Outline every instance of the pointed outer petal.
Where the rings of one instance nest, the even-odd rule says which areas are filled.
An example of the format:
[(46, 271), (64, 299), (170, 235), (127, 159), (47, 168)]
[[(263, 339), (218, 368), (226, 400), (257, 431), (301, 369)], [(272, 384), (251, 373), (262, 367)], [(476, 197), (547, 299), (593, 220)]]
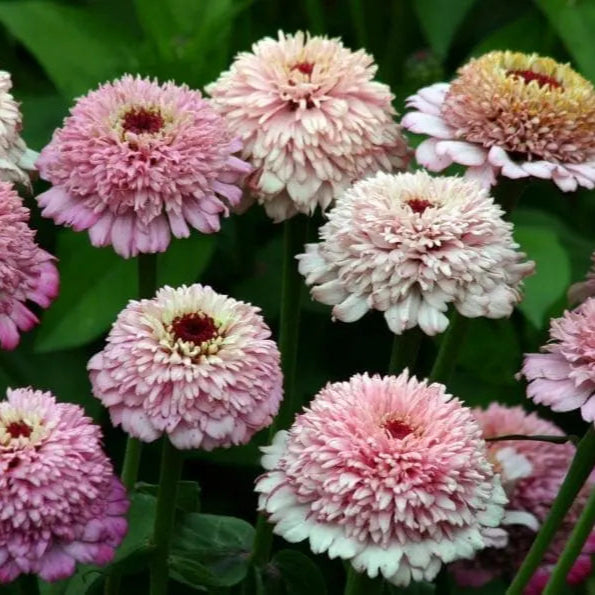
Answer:
[(414, 292), (410, 292), (404, 300), (388, 309), (384, 314), (385, 319), (391, 331), (399, 336), (405, 329), (411, 328), (417, 324), (419, 307), (421, 302), (420, 296)]
[(522, 368), (522, 373), (529, 381), (538, 378), (545, 378), (551, 380), (564, 380), (568, 379), (570, 371), (570, 366), (565, 358), (555, 353), (534, 353), (530, 354), (526, 354), (524, 360)]
[(341, 526), (337, 525), (325, 525), (318, 523), (312, 527), (309, 537), (310, 547), (313, 553), (318, 554), (326, 552), (337, 537), (341, 535), (343, 531)]
[(40, 273), (37, 286), (28, 293), (27, 298), (44, 308), (48, 308), (52, 301), (59, 294), (59, 277), (58, 270), (52, 261), (48, 261), (41, 266)]
[(268, 217), (272, 219), (274, 223), (279, 223), (294, 216), (299, 212), (296, 206), (286, 193), (282, 193), (274, 197), (275, 198), (265, 200), (262, 204)]
[(112, 227), (114, 219), (114, 215), (110, 211), (105, 211), (101, 216), (89, 229), (89, 234), (92, 246), (103, 247), (109, 245), (112, 232)]
[(334, 317), (344, 322), (353, 322), (358, 320), (364, 316), (368, 311), (369, 309), (366, 298), (353, 294), (348, 297), (340, 304), (334, 306), (332, 312)]
[[(149, 238), (149, 245), (148, 250), (150, 253), (163, 252), (167, 250), (171, 238), (169, 225), (165, 215), (161, 214), (150, 222), (147, 227)], [(142, 223), (137, 219), (136, 224), (137, 234), (142, 228)]]
[(283, 455), (288, 438), (288, 432), (285, 430), (281, 430), (275, 434), (271, 445), (260, 448), (264, 455), (261, 459), (261, 466), (266, 470), (271, 470), (275, 469), (280, 459)]
[(539, 531), (540, 524), (537, 518), (531, 513), (524, 511), (505, 511), (502, 521), (502, 525), (523, 525), (535, 532)]
[(435, 104), (433, 105), (441, 106), (450, 87), (450, 83), (442, 82), (438, 82), (418, 90), (417, 95), (429, 102)]
[(100, 217), (99, 213), (95, 213), (90, 209), (84, 205), (80, 199), (76, 199), (71, 196), (60, 186), (54, 186), (45, 192), (37, 196), (38, 203), (42, 208), (42, 216), (53, 219), (57, 224), (71, 226), (78, 231), (86, 229), (95, 223)]
[(130, 213), (122, 215), (116, 216), (113, 223), (111, 231), (111, 243), (116, 253), (125, 258), (129, 258), (137, 254), (137, 248), (134, 244), (134, 236), (135, 216)]
[(532, 176), (544, 179), (551, 179), (553, 171), (557, 165), (544, 161), (534, 161), (530, 162), (528, 161), (521, 164), (522, 169)]
[[(138, 408), (132, 409), (124, 408), (121, 412), (121, 425), (124, 431), (144, 442), (151, 442), (159, 438), (161, 434), (152, 424), (150, 419), (145, 412)], [(169, 436), (173, 444), (174, 442), (173, 437)], [(110, 409), (111, 414), (114, 409)]]
[(267, 170), (262, 173), (258, 182), (258, 189), (262, 192), (266, 194), (275, 194), (279, 192), (283, 189), (285, 185), (283, 181), (274, 174)]
[(427, 543), (422, 542), (418, 543), (411, 542), (404, 546), (404, 552), (411, 566), (422, 568), (426, 567), (430, 563), (431, 555), (431, 550)]
[(516, 179), (526, 177), (530, 175), (518, 165), (511, 160), (507, 152), (500, 147), (496, 146), (492, 146), (488, 153), (488, 162), (501, 168), (501, 174), (509, 178)]
[(307, 538), (313, 529), (311, 521), (307, 520), (308, 506), (295, 506), (285, 512), (283, 516), (275, 526), (273, 532), (282, 537), (287, 541), (291, 543), (296, 543), (302, 541)]
[(592, 389), (590, 386), (586, 387), (577, 387), (571, 379), (563, 380), (536, 379), (529, 383), (527, 387), (527, 396), (535, 402), (550, 406), (553, 411), (564, 412), (572, 410), (581, 407), (592, 394)]
[(212, 187), (215, 192), (221, 196), (225, 197), (229, 202), (233, 206), (238, 205), (242, 197), (243, 192), (241, 188), (235, 185), (231, 184), (224, 183), (220, 181), (212, 181)]
[(335, 540), (330, 546), (328, 550), (328, 554), (331, 559), (340, 558), (346, 560), (350, 559), (358, 554), (366, 545), (351, 538), (343, 534), (335, 539)]
[(416, 150), (416, 160), (422, 165), (430, 171), (440, 171), (452, 164), (453, 160), (447, 155), (439, 155), (437, 152), (437, 146), (440, 142), (438, 139), (430, 138), (420, 143)]
[(401, 587), (405, 587), (409, 585), (411, 581), (411, 569), (409, 565), (405, 563), (401, 563), (398, 570), (395, 574), (390, 577), (389, 581), (394, 585)]
[(495, 457), (502, 467), (502, 476), (505, 482), (508, 481), (529, 477), (533, 470), (533, 466), (527, 458), (512, 447), (505, 447), (496, 451)]
[(170, 210), (167, 215), (172, 234), (177, 238), (185, 238), (189, 237), (190, 233), (190, 229), (187, 224), (185, 219), (181, 213), (176, 213)]
[(273, 490), (269, 495), (266, 501), (266, 510), (270, 515), (299, 504), (294, 493), (292, 488), (287, 484), (281, 486)]
[(560, 189), (565, 192), (572, 192), (576, 190), (578, 185), (577, 180), (566, 172), (565, 171), (563, 176), (560, 168), (556, 168), (552, 176), (553, 180)]
[(296, 255), (298, 262), (298, 270), (301, 275), (305, 277), (306, 284), (311, 285), (322, 280), (327, 281), (332, 280), (333, 276), (329, 266), (323, 257), (320, 252), (320, 244), (306, 244), (304, 253)]
[(404, 552), (398, 544), (386, 549), (368, 543), (365, 548), (352, 559), (351, 562), (355, 569), (361, 573), (367, 573), (370, 578), (374, 578), (378, 576), (383, 566), (394, 571), (383, 575), (388, 576), (392, 576), (397, 572)]
[(444, 331), (448, 325), (448, 318), (436, 308), (428, 304), (426, 301), (422, 300), (419, 307), (418, 314), (418, 324), (425, 334), (433, 336)]
[(69, 577), (75, 572), (75, 562), (73, 558), (65, 553), (59, 546), (55, 546), (46, 553), (39, 562), (40, 564), (38, 574), (43, 580), (51, 582)]
[(27, 331), (33, 328), (39, 321), (37, 317), (23, 304), (20, 302), (14, 302), (12, 310), (11, 317), (21, 331)]
[(590, 422), (595, 422), (595, 396), (591, 395), (587, 400), (581, 407), (581, 413), (584, 420)]
[(257, 478), (255, 484), (255, 492), (267, 495), (285, 482), (285, 473), (278, 471), (271, 471), (264, 474)]
[(35, 164), (40, 154), (32, 149), (26, 148), (24, 152), (19, 159), (18, 166), (24, 169), (32, 171), (36, 169)]
[(184, 214), (186, 219), (190, 224), (192, 226), (203, 233), (213, 233), (218, 231), (220, 227), (219, 217), (202, 211), (199, 205), (194, 203), (184, 205)]
[(293, 200), (300, 204), (306, 205), (311, 202), (314, 196), (322, 184), (322, 180), (312, 173), (301, 183), (294, 177), (287, 183), (287, 192)]
[(486, 150), (477, 145), (463, 141), (440, 141), (435, 148), (438, 155), (448, 155), (454, 162), (468, 166), (480, 166), (484, 164), (486, 160)]
[[(172, 431), (168, 435), (171, 442), (178, 450), (201, 449), (209, 451), (214, 449), (204, 441), (205, 435), (198, 427), (190, 427), (184, 424), (180, 424)], [(148, 438), (140, 438), (144, 441), (151, 442), (160, 436), (160, 432), (151, 427), (152, 433), (146, 428), (141, 428)]]
[(493, 527), (482, 529), (482, 535), (484, 543), (484, 547), (488, 547), (503, 548), (507, 546), (509, 541), (509, 536), (507, 531), (500, 527), (495, 528)]
[(0, 315), (0, 347), (5, 350), (12, 350), (18, 345), (20, 337), (16, 325), (12, 319), (5, 315)]
[[(334, 279), (328, 282), (315, 286), (311, 290), (311, 294), (315, 300), (324, 304), (334, 306), (348, 299), (349, 294), (345, 289), (339, 279)], [(357, 318), (361, 318), (365, 312), (364, 312)]]
[(412, 132), (419, 134), (426, 134), (434, 138), (445, 139), (449, 140), (454, 138), (454, 131), (441, 117), (420, 112), (409, 112), (402, 118), (401, 125)]
[[(497, 183), (496, 173), (498, 168), (487, 162), (483, 166), (475, 167), (468, 167), (464, 174), (464, 178), (476, 181), (484, 188), (489, 188)], [(487, 158), (487, 151), (486, 153), (486, 160)]]
[(230, 181), (229, 174), (233, 174), (235, 180), (237, 180), (238, 174), (242, 175), (249, 174), (255, 169), (252, 164), (237, 157), (232, 155), (228, 159), (226, 163), (226, 169), (222, 171), (219, 177), (220, 181)]

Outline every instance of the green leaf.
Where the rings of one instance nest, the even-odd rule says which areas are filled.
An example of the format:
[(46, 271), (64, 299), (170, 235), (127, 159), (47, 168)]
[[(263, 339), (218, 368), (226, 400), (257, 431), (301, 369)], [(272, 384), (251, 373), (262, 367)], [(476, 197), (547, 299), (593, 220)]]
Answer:
[[(64, 230), (59, 234), (57, 252), (61, 282), (60, 296), (45, 313), (37, 338), (36, 351), (42, 353), (83, 345), (103, 334), (115, 320), (117, 315), (130, 299), (136, 297), (137, 287), (136, 259), (123, 260), (109, 248), (99, 249), (91, 246), (87, 234)], [(167, 252), (158, 258), (158, 277), (159, 285), (167, 284), (177, 286), (184, 282), (191, 284), (207, 265), (213, 252), (214, 237), (193, 233), (189, 239), (172, 241)]]
[(595, 3), (591, 1), (547, 0), (536, 0), (536, 4), (540, 7), (574, 59), (578, 68), (586, 77), (595, 83), (595, 62), (593, 58), (593, 33), (595, 29)]
[(172, 542), (172, 551), (169, 561), (171, 578), (185, 584), (202, 590), (204, 586), (227, 587), (235, 585), (244, 579), (249, 567), (249, 560), (254, 534), (254, 528), (243, 520), (232, 517), (192, 513), (184, 516), (176, 528)]
[(537, 328), (541, 328), (545, 325), (547, 312), (557, 301), (564, 297), (570, 282), (570, 262), (566, 251), (559, 241), (558, 234), (553, 230), (546, 227), (527, 225), (517, 225), (514, 232), (515, 238), (520, 244), (523, 251), (527, 253), (528, 257), (536, 262), (536, 273), (525, 280), (525, 295), (518, 307), (524, 314)]
[(271, 590), (288, 595), (326, 595), (327, 591), (323, 575), (317, 565), (307, 556), (299, 551), (287, 549), (276, 553), (271, 562), (272, 567), (267, 584), (267, 593)]
[(434, 52), (442, 59), (446, 58), (454, 36), (465, 17), (476, 0), (415, 0), (414, 5), (423, 31)]
[[(198, 512), (200, 505), (200, 494), (201, 490), (198, 482), (188, 481), (179, 481), (178, 484), (176, 503), (177, 508), (186, 513)], [(148, 494), (157, 498), (158, 490), (158, 485), (140, 482), (136, 484), (136, 491), (143, 494)]]
[(69, 98), (80, 94), (102, 82), (125, 71), (134, 69), (130, 57), (131, 40), (120, 37), (126, 30), (117, 26), (117, 20), (107, 18), (98, 10), (93, 10), (91, 6), (74, 6), (48, 0), (21, 0), (17, 2), (0, 2), (0, 20), (14, 36), (18, 38), (36, 58), (61, 92)]

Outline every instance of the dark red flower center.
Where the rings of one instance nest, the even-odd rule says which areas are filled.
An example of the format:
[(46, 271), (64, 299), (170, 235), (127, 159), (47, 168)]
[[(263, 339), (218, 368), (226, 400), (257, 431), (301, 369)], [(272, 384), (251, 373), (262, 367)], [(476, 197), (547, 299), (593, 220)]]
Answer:
[(425, 199), (414, 198), (407, 201), (408, 206), (416, 213), (423, 213), (427, 208), (432, 206), (431, 202)]
[(313, 71), (314, 65), (313, 63), (306, 62), (302, 62), (294, 65), (291, 69), (292, 70), (297, 70), (303, 74), (309, 76), (311, 75)]
[(509, 70), (506, 74), (513, 77), (522, 78), (527, 84), (533, 81), (537, 81), (538, 85), (541, 87), (548, 85), (553, 88), (561, 88), (562, 84), (554, 78), (546, 75), (529, 70)]
[(131, 108), (123, 117), (122, 122), (122, 126), (125, 131), (131, 132), (137, 134), (154, 134), (163, 128), (164, 122), (163, 118), (159, 112), (154, 110), (150, 110), (143, 108)]
[(217, 336), (218, 332), (217, 327), (213, 319), (202, 312), (200, 313), (191, 313), (175, 318), (172, 323), (172, 328), (173, 332), (178, 339), (198, 345)]
[(6, 431), (10, 434), (12, 438), (18, 438), (23, 437), (28, 438), (32, 432), (32, 428), (24, 422), (20, 421), (18, 422), (12, 422), (6, 427)]
[(392, 438), (397, 439), (401, 439), (411, 434), (414, 430), (406, 423), (399, 419), (388, 419), (381, 425), (389, 434)]

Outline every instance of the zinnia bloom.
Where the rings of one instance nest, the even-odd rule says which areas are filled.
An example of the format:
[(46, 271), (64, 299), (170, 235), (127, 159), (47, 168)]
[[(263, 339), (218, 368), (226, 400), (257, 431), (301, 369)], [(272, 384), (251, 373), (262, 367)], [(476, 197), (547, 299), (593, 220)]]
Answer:
[(422, 89), (408, 99), (408, 104), (417, 110), (406, 115), (402, 123), (408, 130), (431, 136), (417, 147), (416, 157), (420, 164), (433, 171), (440, 171), (453, 163), (467, 166), (466, 175), (479, 179), (486, 186), (494, 185), (499, 174), (512, 179), (532, 176), (553, 180), (562, 191), (574, 191), (579, 185), (589, 188), (595, 187), (595, 91), (592, 85), (568, 66), (534, 54), (494, 51), (472, 60), (458, 70), (458, 75), (450, 84), (438, 83)]
[[(527, 554), (539, 527), (546, 517), (567, 473), (576, 448), (570, 444), (556, 444), (534, 441), (508, 440), (487, 443), (489, 456), (500, 472), (503, 486), (509, 499), (506, 509), (509, 521), (516, 519), (517, 523), (506, 528), (510, 536), (506, 547), (483, 549), (473, 560), (458, 562), (452, 568), (456, 580), (462, 586), (480, 587), (499, 576), (510, 580)], [(517, 434), (526, 435), (563, 435), (562, 431), (554, 424), (539, 418), (535, 413), (528, 414), (519, 407), (508, 407), (494, 403), (487, 410), (475, 409), (474, 413), (483, 430), (484, 438)], [(582, 490), (547, 552), (542, 563), (526, 590), (527, 595), (541, 593), (587, 500), (590, 486)], [(569, 573), (568, 582), (576, 585), (588, 577), (591, 569), (590, 554), (595, 552), (595, 532)]]
[(268, 215), (277, 222), (299, 213), (311, 214), (318, 205), (324, 210), (353, 181), (378, 170), (403, 170), (409, 162), (409, 152), (399, 126), (393, 119), (395, 112), (391, 104), (394, 98), (388, 86), (373, 80), (377, 69), (372, 57), (361, 50), (353, 52), (344, 47), (340, 40), (303, 34), (287, 35), (280, 32), (277, 40), (267, 37), (252, 46), (252, 52), (239, 53), (231, 68), (205, 89), (213, 97), (214, 107), (227, 118), (231, 128), (239, 134), (244, 142), (243, 156), (257, 168), (248, 181), (249, 188), (264, 207)]
[(298, 256), (300, 272), (305, 276), (315, 300), (333, 306), (332, 315), (342, 321), (351, 322), (360, 318), (370, 309), (381, 310), (392, 332), (398, 334), (418, 324), (428, 336), (444, 331), (449, 322), (445, 312), (451, 302), (463, 316), (499, 318), (510, 315), (514, 306), (521, 298), (520, 288), (522, 279), (533, 272), (534, 263), (523, 261), (525, 255), (517, 251), (518, 246), (512, 238), (512, 225), (502, 219), (503, 212), (476, 182), (454, 177), (433, 178), (421, 171), (415, 173), (393, 174), (379, 173), (357, 183), (344, 194), (329, 213), (327, 223), (319, 229), (320, 243), (306, 245), (306, 253)]
[(573, 284), (568, 291), (568, 300), (573, 305), (580, 304), (588, 298), (591, 297), (595, 297), (595, 251), (591, 256), (592, 265), (584, 281)]
[(104, 85), (79, 100), (51, 141), (42, 151), (37, 164), (42, 177), (52, 183), (54, 187), (38, 196), (43, 215), (79, 231), (88, 229), (92, 244), (96, 246), (113, 245), (115, 251), (126, 258), (142, 253), (162, 252), (167, 249), (172, 234), (176, 237), (189, 237), (191, 226), (203, 233), (214, 233), (220, 228), (220, 213), (228, 214), (227, 203), (235, 206), (241, 199), (240, 178), (252, 169), (232, 154), (241, 149), (241, 143), (230, 134), (225, 122), (197, 92), (170, 82), (162, 85), (147, 79), (127, 75), (119, 80)]
[(76, 562), (103, 565), (110, 561), (127, 530), (126, 513), (129, 505), (123, 486), (113, 473), (112, 465), (101, 449), (101, 430), (85, 416), (82, 408), (76, 405), (57, 402), (51, 393), (22, 388), (7, 391), (7, 399), (0, 402), (0, 583), (12, 582), (19, 574), (33, 573), (48, 581), (63, 579), (73, 574)]
[(0, 70), (0, 180), (14, 182), (30, 186), (30, 180), (27, 170), (34, 170), (34, 163), (38, 155), (35, 151), (28, 149), (20, 136), (22, 121), (19, 105), (14, 99), (10, 91), (12, 84), (10, 73)]
[(9, 182), (0, 182), (0, 348), (10, 350), (18, 345), (20, 337), (19, 332), (29, 330), (38, 323), (38, 318), (26, 305), (27, 299), (41, 306), (47, 308), (58, 293), (59, 280), (53, 257), (38, 246), (35, 242), (35, 232), (28, 227), (29, 211)]
[(111, 420), (131, 435), (146, 442), (152, 442), (164, 433), (178, 449), (199, 448), (209, 450), (248, 442), (254, 433), (270, 424), (282, 397), (282, 377), (279, 365), (280, 357), (276, 345), (270, 338), (270, 330), (261, 317), (258, 308), (217, 293), (209, 287), (196, 284), (179, 288), (163, 287), (152, 300), (133, 301), (120, 313), (108, 337), (106, 348), (92, 358), (88, 365), (94, 393), (110, 411)]
[(290, 430), (278, 432), (271, 446), (264, 448), (263, 467), (268, 471), (256, 481), (256, 490), (260, 492), (259, 507), (275, 525), (274, 531), (291, 543), (309, 539), (312, 551), (346, 559), (360, 572), (367, 572), (372, 579), (380, 574), (394, 584), (406, 586), (410, 581), (433, 580), (442, 565), (457, 559), (473, 557), (476, 551), (501, 539), (502, 530), (497, 528), (501, 521), (506, 497), (488, 459), (480, 428), (471, 411), (457, 399), (446, 393), (443, 385), (420, 382), (405, 372), (398, 377), (357, 375), (346, 382), (328, 384), (296, 420)]
[(553, 411), (563, 412), (580, 408), (582, 416), (588, 422), (595, 422), (595, 298), (589, 298), (580, 306), (574, 310), (565, 312), (563, 316), (551, 321), (550, 330), (550, 342), (541, 348), (542, 353), (526, 354), (521, 374), (525, 376), (529, 382), (527, 389), (527, 396), (537, 403), (551, 407)]

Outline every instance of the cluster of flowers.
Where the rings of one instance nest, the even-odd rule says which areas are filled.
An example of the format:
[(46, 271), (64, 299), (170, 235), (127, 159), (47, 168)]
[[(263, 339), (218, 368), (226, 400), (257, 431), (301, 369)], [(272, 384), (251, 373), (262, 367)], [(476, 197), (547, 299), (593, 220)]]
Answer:
[[(402, 127), (430, 136), (416, 148), (417, 162), (434, 172), (455, 163), (465, 166), (464, 177), (432, 177), (424, 171), (406, 172), (412, 155), (394, 113), (390, 88), (374, 80), (376, 68), (369, 54), (349, 51), (337, 40), (297, 34), (259, 41), (206, 89), (210, 99), (186, 87), (126, 75), (80, 99), (34, 164), (51, 188), (37, 197), (43, 215), (78, 231), (87, 230), (93, 246), (110, 246), (124, 258), (167, 250), (171, 238), (218, 231), (221, 216), (257, 200), (275, 222), (329, 208), (318, 242), (306, 245), (298, 266), (315, 299), (332, 307), (332, 316), (348, 323), (379, 309), (395, 335), (418, 325), (428, 336), (446, 331), (449, 303), (465, 317), (507, 318), (521, 298), (522, 282), (534, 269), (512, 238), (512, 225), (488, 191), (500, 176), (550, 178), (564, 191), (595, 186), (595, 90), (581, 75), (547, 58), (496, 51), (465, 64), (451, 84), (435, 84), (411, 96)], [(476, 586), (515, 571), (549, 509), (573, 458), (573, 446), (519, 441), (485, 442), (486, 438), (512, 434), (562, 434), (556, 426), (520, 409), (493, 404), (485, 411), (469, 409), (440, 384), (420, 381), (405, 371), (398, 376), (359, 376), (325, 386), (289, 429), (278, 432), (261, 460), (266, 472), (256, 481), (260, 509), (290, 543), (308, 539), (312, 551), (348, 560), (355, 569), (400, 585), (434, 578), (445, 563), (460, 584)], [(226, 447), (244, 443), (273, 420), (283, 398), (280, 354), (258, 309), (199, 285), (160, 289), (154, 298), (130, 302), (114, 323), (104, 349), (87, 364), (94, 393), (109, 410), (112, 422), (146, 443), (165, 435), (179, 449)], [(77, 406), (57, 403), (52, 394), (17, 388), (0, 405), (0, 583), (30, 572), (50, 581), (71, 575), (76, 561), (105, 564), (126, 532), (127, 497), (100, 445), (100, 432)], [(1, 73), (0, 206), (0, 346), (15, 349), (20, 333), (38, 322), (25, 300), (47, 307), (57, 293), (58, 277), (53, 258), (37, 246), (27, 223), (29, 214), (10, 182), (27, 183), (32, 157), (19, 136), (20, 113), (9, 92), (9, 76)], [(528, 396), (561, 412), (580, 407), (585, 421), (595, 420), (595, 274), (570, 293), (583, 304), (552, 323), (552, 342), (542, 354), (527, 355), (522, 372), (530, 380)], [(584, 488), (530, 588), (539, 591), (585, 501)], [(570, 577), (580, 583), (589, 573), (594, 537), (576, 562)]]

